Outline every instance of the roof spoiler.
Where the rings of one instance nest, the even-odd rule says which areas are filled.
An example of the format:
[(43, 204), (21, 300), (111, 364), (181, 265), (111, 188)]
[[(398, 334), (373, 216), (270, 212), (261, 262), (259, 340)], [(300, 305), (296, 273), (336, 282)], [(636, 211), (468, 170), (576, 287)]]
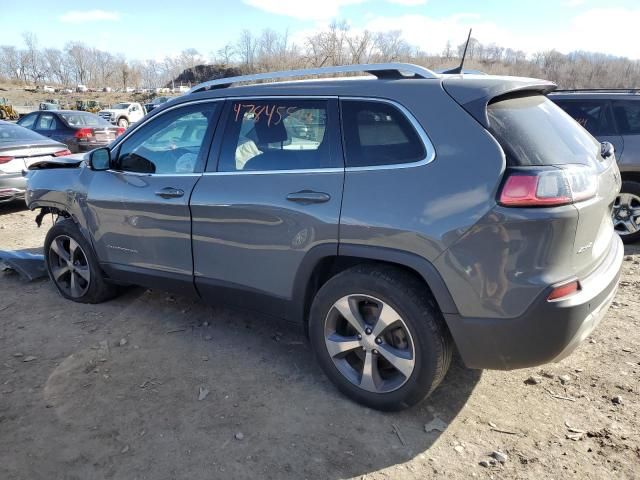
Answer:
[(545, 80), (515, 77), (507, 77), (479, 76), (474, 78), (464, 77), (456, 77), (443, 80), (444, 90), (485, 128), (489, 127), (487, 108), (490, 103), (502, 97), (529, 92), (545, 95), (557, 88), (556, 84)]

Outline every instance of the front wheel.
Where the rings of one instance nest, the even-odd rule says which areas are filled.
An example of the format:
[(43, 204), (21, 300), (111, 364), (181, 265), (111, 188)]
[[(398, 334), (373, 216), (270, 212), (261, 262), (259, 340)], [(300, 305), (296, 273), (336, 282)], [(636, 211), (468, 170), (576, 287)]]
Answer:
[(117, 122), (118, 127), (121, 127), (127, 129), (129, 125), (129, 123), (128, 119), (124, 118), (120, 118)]
[(319, 291), (311, 307), (309, 330), (311, 344), (322, 368), (339, 390), (355, 401), (378, 410), (399, 410), (417, 404), (429, 395), (442, 380), (451, 362), (452, 342), (442, 316), (423, 283), (401, 270), (385, 266), (361, 266), (347, 270), (330, 279)]
[(625, 243), (633, 243), (640, 240), (640, 183), (633, 181), (623, 181), (620, 194), (616, 198), (612, 212), (614, 227), (616, 231)]
[(116, 287), (106, 282), (95, 255), (90, 244), (80, 232), (74, 222), (68, 218), (58, 222), (50, 229), (46, 236), (44, 246), (46, 267), (49, 275), (61, 295), (70, 300), (80, 303), (99, 303), (113, 297), (116, 293)]

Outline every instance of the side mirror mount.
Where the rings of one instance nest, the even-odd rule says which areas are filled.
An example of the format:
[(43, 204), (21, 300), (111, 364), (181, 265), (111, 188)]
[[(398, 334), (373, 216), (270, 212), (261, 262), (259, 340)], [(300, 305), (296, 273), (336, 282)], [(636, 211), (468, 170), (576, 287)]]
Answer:
[(615, 152), (615, 148), (613, 144), (609, 142), (606, 141), (601, 143), (601, 156), (604, 158), (608, 158), (612, 156)]
[(111, 164), (111, 156), (109, 148), (99, 148), (91, 152), (89, 156), (89, 165), (92, 170), (97, 171), (104, 171), (109, 169)]

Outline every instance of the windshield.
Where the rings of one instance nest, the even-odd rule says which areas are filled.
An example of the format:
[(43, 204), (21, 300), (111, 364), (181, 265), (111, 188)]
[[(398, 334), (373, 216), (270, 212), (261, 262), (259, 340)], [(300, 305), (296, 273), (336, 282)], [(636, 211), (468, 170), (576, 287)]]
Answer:
[(524, 166), (529, 165), (539, 166), (575, 163), (590, 164), (598, 154), (600, 147), (598, 141), (553, 102), (541, 95), (513, 96), (488, 105), (488, 115), (490, 122), (490, 129), (505, 151), (508, 165)]
[(111, 127), (110, 123), (98, 116), (89, 113), (73, 112), (66, 113), (60, 113), (59, 116), (63, 118), (69, 126), (74, 127), (82, 127), (86, 126), (91, 127)]
[(128, 109), (130, 105), (130, 103), (120, 103), (113, 105), (112, 109)]
[(46, 140), (46, 138), (37, 133), (23, 127), (17, 125), (0, 123), (0, 143), (12, 143), (22, 141), (39, 141)]

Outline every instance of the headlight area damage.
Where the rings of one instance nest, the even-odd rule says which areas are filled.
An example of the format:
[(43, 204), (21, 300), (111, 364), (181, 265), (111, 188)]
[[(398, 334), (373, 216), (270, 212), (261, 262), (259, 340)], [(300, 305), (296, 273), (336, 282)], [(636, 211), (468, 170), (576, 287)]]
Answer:
[[(32, 210), (40, 210), (35, 220), (39, 228), (45, 216), (50, 214), (66, 218), (70, 216), (66, 199), (68, 192), (76, 190), (79, 173), (78, 168), (82, 166), (85, 158), (84, 153), (62, 157), (53, 157), (32, 163), (25, 174), (27, 178), (27, 193), (25, 199), (28, 207)], [(73, 168), (74, 172), (55, 172), (52, 170), (68, 170)]]

